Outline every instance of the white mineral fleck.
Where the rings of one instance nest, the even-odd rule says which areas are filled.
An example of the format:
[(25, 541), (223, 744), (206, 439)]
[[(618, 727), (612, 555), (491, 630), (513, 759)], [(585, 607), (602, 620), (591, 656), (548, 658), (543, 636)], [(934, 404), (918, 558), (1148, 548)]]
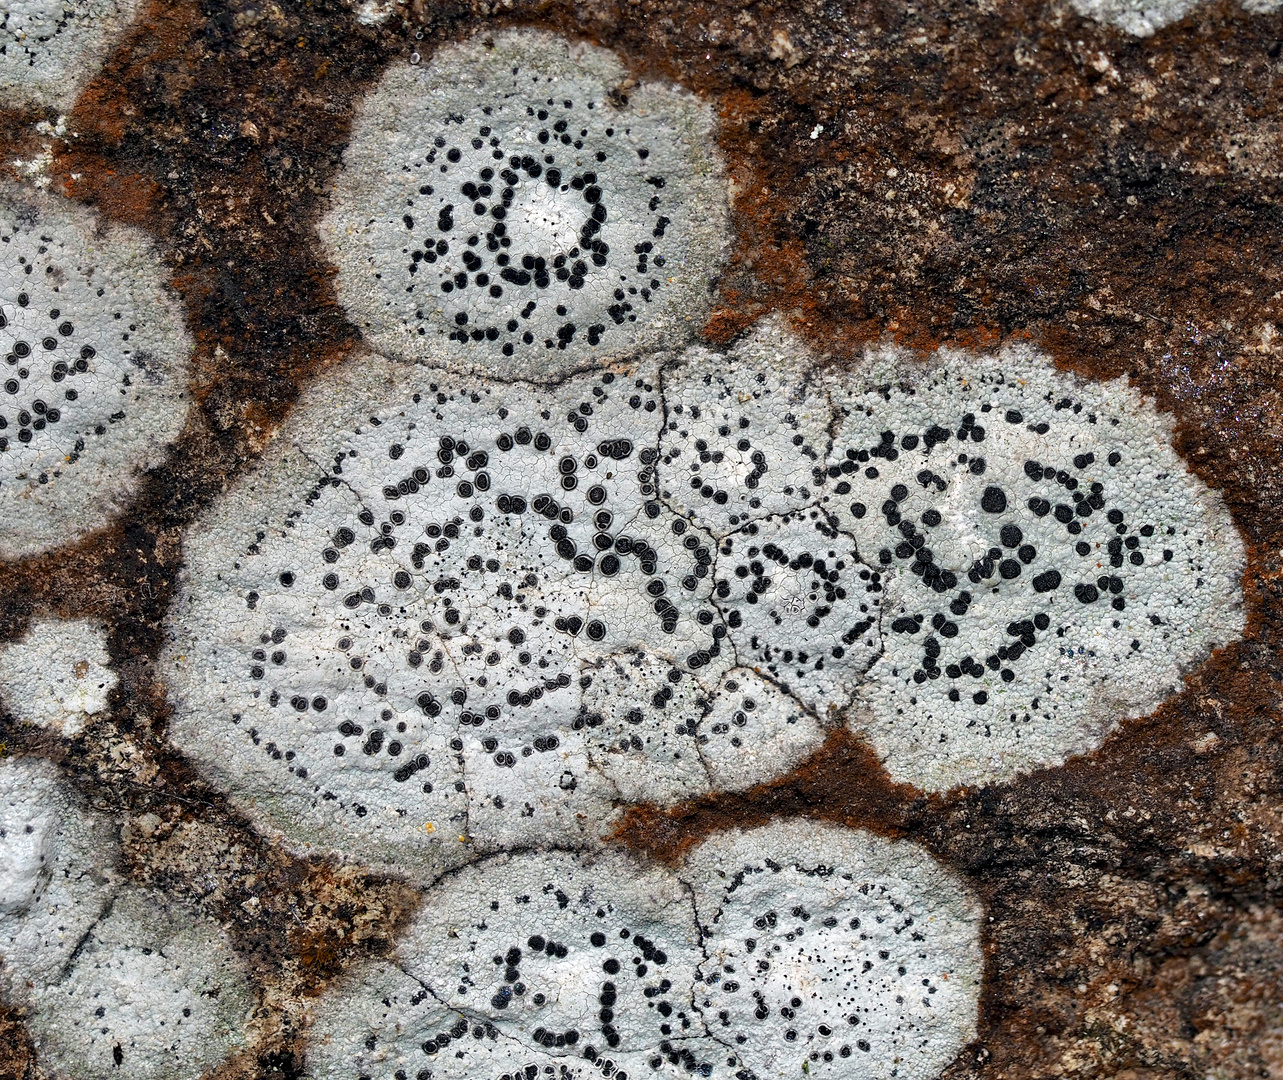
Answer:
[(25, 195), (8, 188), (0, 193), (0, 464), (0, 558), (22, 557), (75, 539), (108, 523), (132, 492), (142, 471), (161, 460), (166, 443), (180, 432), (185, 419), (186, 367), (191, 347), (176, 300), (167, 293), (158, 256), (142, 233), (123, 227), (103, 228), (92, 213), (56, 197)]
[[(1147, 37), (1167, 26), (1179, 21), (1200, 5), (1200, 0), (1071, 0), (1072, 6), (1080, 15), (1111, 24), (1134, 36)], [(1253, 14), (1271, 13), (1278, 10), (1281, 0), (1240, 0), (1242, 8)]]
[(117, 675), (110, 669), (103, 626), (88, 620), (63, 620), (51, 618), (34, 621), (22, 639), (0, 646), (0, 709), (11, 713), (18, 722), (38, 724), (67, 737), (77, 736), (92, 719), (106, 710), (109, 696), (117, 683)]
[(337, 266), (339, 298), (372, 346), (388, 355), (510, 377), (551, 378), (650, 348), (682, 346), (708, 310), (712, 281), (727, 241), (727, 185), (715, 148), (713, 111), (686, 91), (647, 82), (629, 86), (626, 71), (614, 53), (536, 30), (508, 30), (441, 47), (426, 64), (392, 66), (361, 108), (320, 236)]

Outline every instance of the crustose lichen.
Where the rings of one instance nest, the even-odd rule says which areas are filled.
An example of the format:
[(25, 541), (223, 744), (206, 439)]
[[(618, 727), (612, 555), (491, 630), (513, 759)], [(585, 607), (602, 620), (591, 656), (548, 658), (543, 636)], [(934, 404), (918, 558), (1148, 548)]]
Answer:
[(504, 376), (543, 378), (685, 340), (708, 305), (712, 273), (720, 260), (726, 232), (726, 184), (712, 147), (712, 112), (686, 92), (648, 83), (625, 87), (626, 72), (613, 53), (542, 32), (516, 29), (441, 47), (427, 65), (393, 67), (365, 100), (321, 235), (339, 268), (339, 297), (372, 346), (389, 355)]

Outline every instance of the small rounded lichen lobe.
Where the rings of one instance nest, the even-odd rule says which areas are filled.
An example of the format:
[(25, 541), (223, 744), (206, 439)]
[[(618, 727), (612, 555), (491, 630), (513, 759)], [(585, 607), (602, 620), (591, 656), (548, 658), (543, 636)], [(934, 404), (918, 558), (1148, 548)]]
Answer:
[(0, 505), (10, 525), (0, 537), (0, 557), (13, 558), (35, 553), (105, 525), (132, 492), (142, 471), (156, 463), (184, 423), (187, 361), (191, 348), (177, 301), (167, 292), (157, 255), (144, 235), (121, 225), (104, 229), (92, 213), (53, 196), (0, 190), (0, 468)]
[(107, 709), (109, 696), (119, 680), (110, 668), (104, 627), (92, 621), (48, 618), (36, 620), (19, 640), (0, 646), (0, 708), (12, 714), (18, 722), (37, 724), (69, 738), (78, 735), (91, 720)]
[(373, 347), (392, 356), (513, 377), (542, 379), (687, 341), (708, 309), (713, 275), (723, 259), (727, 233), (727, 186), (715, 152), (713, 112), (690, 93), (646, 82), (622, 91), (626, 73), (614, 53), (538, 30), (511, 30), (441, 47), (425, 65), (392, 67), (364, 103), (320, 234), (339, 269), (339, 299)]
[(1190, 473), (1171, 446), (1171, 422), (1122, 380), (1095, 385), (1058, 372), (1033, 350), (1018, 346), (993, 357), (941, 352), (923, 368), (884, 354), (862, 384), (837, 402), (842, 416), (827, 472), (850, 461), (850, 491), (824, 504), (853, 535), (872, 571), (868, 588), (881, 592), (884, 649), (861, 689), (853, 724), (878, 746), (893, 777), (931, 789), (1002, 778), (1094, 749), (1121, 718), (1146, 714), (1177, 688), (1183, 671), (1242, 632), (1243, 545), (1219, 496)]
[(12, 0), (0, 10), (0, 88), (12, 102), (38, 107), (66, 109), (71, 105), (84, 82), (89, 79), (136, 16), (141, 6), (139, 0)]
[(783, 1075), (805, 1061), (808, 1075), (930, 1078), (938, 1074), (976, 1034), (983, 959), (980, 944), (981, 905), (959, 879), (914, 845), (884, 840), (869, 833), (791, 819), (757, 829), (716, 835), (692, 852), (681, 872), (693, 887), (704, 955), (696, 980), (694, 1002), (705, 1017), (719, 1016), (718, 1037), (738, 1050), (741, 1066), (755, 1076)]

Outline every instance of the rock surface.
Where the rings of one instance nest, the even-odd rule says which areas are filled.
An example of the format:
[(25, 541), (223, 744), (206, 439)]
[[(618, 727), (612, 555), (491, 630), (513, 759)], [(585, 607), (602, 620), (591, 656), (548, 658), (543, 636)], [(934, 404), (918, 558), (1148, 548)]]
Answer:
[[(1066, 761), (930, 794), (897, 779), (868, 740), (844, 724), (771, 783), (729, 773), (713, 793), (665, 806), (626, 805), (610, 848), (662, 873), (726, 832), (800, 818), (910, 841), (983, 903), (981, 1005), (974, 1039), (943, 1067), (943, 1077), (1248, 1078), (1280, 1071), (1279, 859), (1283, 852), (1278, 635), (1283, 559), (1279, 322), (1278, 115), (1280, 15), (1232, 2), (1076, 9), (1068, 0), (988, 4), (797, 4), (552, 2), (179, 3), (149, 6), (97, 57), (80, 63), (61, 100), (8, 97), (0, 112), (5, 179), (149, 236), (153, 271), (172, 283), (193, 343), (188, 369), (191, 421), (106, 514), (0, 565), (0, 634), (7, 645), (50, 617), (104, 625), (107, 666), (119, 681), (108, 707), (73, 740), (0, 714), (3, 753), (48, 762), (49, 778), (107, 819), (120, 842), (114, 870), (130, 888), (159, 889), (224, 932), (247, 971), (255, 1007), (217, 1077), (304, 1076), (312, 1050), (308, 1008), (370, 963), (389, 962), (423, 908), (422, 881), (294, 852), (257, 830), (202, 764), (175, 749), (169, 676), (159, 670), (189, 537), (263, 459), (319, 379), (342, 378), (367, 333), (340, 305), (335, 266), (319, 240), (363, 103), (390, 71), (426, 71), (438, 51), (519, 26), (587, 42), (620, 58), (619, 94), (657, 84), (704, 103), (726, 180), (731, 248), (710, 288), (709, 312), (681, 343), (723, 356), (772, 313), (832, 370), (863, 372), (870, 349), (992, 357), (1030, 347), (1097, 392), (1120, 378), (1170, 420), (1172, 445), (1189, 472), (1221, 499), (1244, 543), (1242, 633), (1196, 666), (1149, 715), (1123, 718), (1098, 747)], [(6, 993), (0, 1012), (0, 1075), (40, 1076), (40, 1048), (26, 1007)], [(618, 783), (639, 799), (644, 783), (620, 771)], [(862, 521), (882, 528), (881, 500)]]

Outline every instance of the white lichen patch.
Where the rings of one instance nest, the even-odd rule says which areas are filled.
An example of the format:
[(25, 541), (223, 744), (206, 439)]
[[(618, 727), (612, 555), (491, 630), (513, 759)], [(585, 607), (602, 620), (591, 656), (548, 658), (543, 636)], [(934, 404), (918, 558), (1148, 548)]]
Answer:
[[(1146, 714), (1178, 686), (1182, 672), (1240, 631), (1243, 547), (1218, 498), (1188, 473), (1170, 445), (1170, 423), (1121, 382), (1093, 386), (1057, 372), (1028, 348), (993, 358), (943, 353), (925, 367), (881, 356), (863, 376), (805, 369), (803, 349), (767, 326), (727, 366), (735, 375), (695, 416), (696, 389), (713, 385), (706, 352), (610, 372), (575, 376), (552, 388), (458, 376), (367, 356), (315, 386), (269, 456), (188, 537), (189, 574), (169, 622), (173, 736), (259, 824), (281, 831), (295, 847), (331, 849), (378, 864), (435, 872), (515, 843), (589, 844), (612, 827), (619, 802), (672, 803), (710, 791), (739, 789), (782, 775), (820, 744), (826, 724), (845, 721), (877, 747), (892, 777), (930, 789), (1001, 779), (1093, 749), (1122, 717)], [(687, 452), (720, 468), (735, 430), (771, 449), (764, 477), (792, 475), (790, 512), (748, 500), (680, 509), (678, 464)], [(754, 393), (764, 369), (797, 373), (777, 384), (784, 426), (773, 430)]]
[(794, 336), (783, 331), (776, 320), (766, 320), (724, 355), (699, 347), (688, 350), (681, 362), (663, 371), (663, 395), (668, 412), (657, 476), (669, 503), (721, 537), (744, 523), (773, 513), (784, 514), (814, 502), (813, 473), (827, 451), (832, 412), (826, 386), (812, 378), (810, 355)]
[(338, 274), (339, 299), (373, 347), (392, 356), (512, 377), (543, 379), (652, 348), (683, 345), (704, 315), (727, 235), (727, 187), (716, 152), (712, 111), (683, 90), (649, 83), (633, 84), (616, 55), (605, 50), (535, 30), (510, 30), (440, 48), (428, 63), (393, 67), (363, 103), (321, 233)]
[(867, 571), (855, 542), (825, 510), (815, 507), (786, 516), (749, 523), (722, 542), (716, 593), (726, 613), (731, 639), (741, 661), (773, 679), (808, 706), (822, 713), (846, 705), (854, 688), (883, 649), (882, 635), (877, 631), (879, 599), (869, 594), (859, 574)]
[(618, 853), (590, 857), (554, 852), (495, 857), (447, 876), (429, 890), (420, 913), (398, 944), (395, 959), (361, 967), (322, 1000), (314, 1017), (307, 1066), (316, 1080), (452, 1080), (696, 1076), (744, 1080), (812, 1072), (845, 1077), (934, 1076), (974, 1034), (980, 975), (979, 906), (955, 878), (917, 849), (854, 831), (795, 822), (713, 839), (697, 849), (679, 871), (643, 866)]
[(1012, 348), (993, 358), (941, 353), (925, 368), (888, 359), (839, 403), (841, 419), (829, 459), (825, 507), (850, 532), (870, 569), (868, 586), (881, 588), (882, 653), (861, 684), (852, 723), (877, 745), (893, 778), (930, 789), (1009, 776), (1095, 748), (1120, 719), (1147, 714), (1180, 686), (1182, 672), (1242, 632), (1243, 545), (1221, 500), (1188, 471), (1172, 447), (1170, 420), (1121, 380), (1095, 385), (1057, 372), (1029, 348)]
[(57, 981), (88, 929), (99, 919), (110, 900), (113, 850), (110, 833), (102, 820), (88, 816), (59, 780), (53, 766), (31, 759), (0, 758), (0, 985), (12, 998), (21, 998), (29, 985), (44, 986)]
[(919, 849), (852, 830), (795, 820), (713, 838), (694, 851), (682, 875), (693, 884), (704, 952), (693, 999), (717, 1040), (736, 1048), (740, 1067), (751, 1077), (799, 1076), (927, 1079), (936, 1076), (975, 1035), (983, 962), (979, 938), (982, 908), (959, 880)]
[[(1179, 21), (1200, 5), (1200, 0), (1071, 0), (1072, 6), (1080, 15), (1113, 25), (1134, 36), (1147, 37), (1167, 26)], [(1253, 14), (1265, 14), (1277, 11), (1280, 5), (1279, 0), (1240, 0), (1242, 8)]]
[(158, 892), (125, 888), (113, 899), (110, 912), (85, 934), (69, 973), (56, 984), (39, 988), (31, 994), (29, 1023), (42, 1067), (49, 1073), (78, 1080), (106, 1080), (124, 1075), (145, 1080), (195, 1080), (241, 1045), (251, 1001), (239, 964), (222, 931), (181, 905), (167, 903)]
[(165, 444), (181, 430), (185, 417), (186, 369), (190, 346), (177, 302), (167, 293), (157, 256), (141, 233), (122, 227), (101, 228), (93, 214), (52, 196), (32, 196), (0, 191), (0, 469), (0, 513), (7, 525), (0, 533), (0, 557), (15, 558), (72, 540), (106, 523), (130, 494), (141, 471), (160, 460)]
[(50, 764), (32, 759), (0, 758), (0, 992), (26, 1016), (43, 1073), (87, 1080), (127, 1075), (154, 1080), (194, 1080), (241, 1042), (249, 1001), (247, 984), (224, 934), (183, 905), (166, 901), (160, 893), (121, 885), (113, 869), (117, 840), (109, 819), (83, 806)]
[(141, 5), (137, 0), (10, 0), (0, 8), (0, 90), (10, 103), (68, 109), (86, 81), (91, 78), (136, 16)]
[(616, 799), (673, 802), (720, 786), (745, 787), (786, 770), (817, 745), (823, 734), (815, 715), (737, 665), (722, 611), (712, 594), (718, 543), (657, 498), (655, 467), (664, 415), (654, 366), (576, 377), (553, 389), (468, 379), (368, 357), (313, 389), (267, 459), (188, 538), (188, 578), (173, 611), (168, 659), (174, 702), (173, 738), (262, 823), (285, 832), (295, 844), (333, 848), (379, 863), (436, 870), (533, 835), (550, 842), (583, 843), (611, 827)]
[(40, 619), (31, 625), (22, 639), (0, 646), (0, 709), (11, 714), (18, 722), (37, 724), (69, 738), (79, 734), (88, 723), (107, 709), (108, 699), (118, 680), (109, 666), (104, 627), (89, 620)]
[(446, 1080), (555, 1076), (561, 1078), (676, 1076), (723, 1063), (727, 1051), (707, 1038), (704, 1023), (691, 1006), (691, 990), (700, 954), (690, 894), (672, 872), (644, 868), (618, 853), (590, 859), (557, 852), (496, 857), (448, 876), (430, 891), (419, 916), (399, 941), (395, 963), (371, 965), (321, 1002), (313, 1027), (308, 1063), (316, 1080), (401, 1075)]

